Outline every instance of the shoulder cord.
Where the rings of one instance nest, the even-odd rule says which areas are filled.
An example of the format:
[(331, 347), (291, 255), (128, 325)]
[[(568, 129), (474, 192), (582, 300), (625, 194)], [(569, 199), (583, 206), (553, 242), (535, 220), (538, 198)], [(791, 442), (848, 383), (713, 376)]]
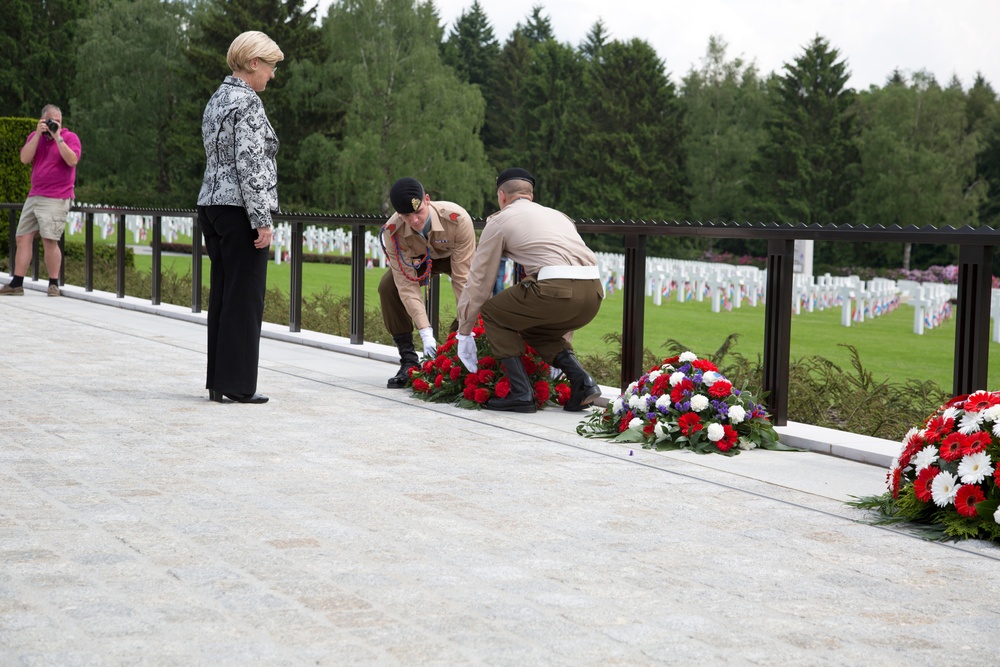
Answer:
[[(429, 245), (426, 246), (426, 252), (425, 259), (421, 262), (408, 262), (403, 257), (399, 241), (396, 234), (391, 234), (394, 247), (394, 254), (403, 276), (412, 282), (417, 282), (420, 286), (424, 286), (428, 284), (431, 276), (432, 266), (431, 250)], [(388, 222), (381, 228), (379, 236), (381, 246), (384, 254), (389, 255), (384, 240), (384, 234), (388, 226)], [(404, 267), (411, 267), (417, 275), (414, 278), (409, 275)], [(419, 272), (422, 265), (425, 269), (421, 272)]]

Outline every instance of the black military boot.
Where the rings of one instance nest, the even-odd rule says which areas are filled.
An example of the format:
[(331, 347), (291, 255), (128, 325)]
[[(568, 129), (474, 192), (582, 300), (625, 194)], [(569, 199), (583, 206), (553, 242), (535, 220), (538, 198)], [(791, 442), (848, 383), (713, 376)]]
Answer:
[(485, 404), (485, 408), (490, 410), (519, 412), (524, 413), (532, 413), (536, 412), (533, 388), (527, 373), (520, 357), (509, 357), (501, 360), (510, 384), (510, 390), (507, 396), (503, 398), (495, 397), (489, 399)]
[(601, 395), (601, 391), (597, 384), (587, 372), (583, 369), (572, 350), (564, 350), (554, 357), (552, 365), (562, 370), (571, 383), (571, 391), (569, 399), (564, 407), (564, 411), (581, 411)]
[(387, 381), (387, 388), (405, 388), (409, 378), (409, 372), (411, 368), (418, 368), (418, 358), (414, 346), (412, 333), (406, 334), (394, 335), (393, 338), (399, 352), (400, 358), (400, 368), (396, 375), (391, 378)]

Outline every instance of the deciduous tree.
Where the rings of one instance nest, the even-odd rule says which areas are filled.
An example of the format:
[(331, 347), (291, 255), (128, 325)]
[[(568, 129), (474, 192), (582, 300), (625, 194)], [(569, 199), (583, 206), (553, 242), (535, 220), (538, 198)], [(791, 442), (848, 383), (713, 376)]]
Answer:
[(479, 214), (491, 179), (479, 133), (483, 121), (484, 103), (477, 86), (460, 82), (451, 68), (443, 64), (439, 51), (442, 32), (433, 4), (402, 0), (343, 0), (332, 5), (323, 27), (332, 50), (325, 72), (335, 81), (336, 97), (344, 115), (341, 136), (312, 135), (304, 149), (310, 180), (312, 201), (323, 208), (366, 213), (388, 212), (387, 190), (398, 177), (413, 176), (421, 180), (433, 198), (457, 201), (475, 215)]
[(189, 188), (193, 183), (184, 181), (179, 147), (175, 139), (179, 129), (178, 104), (190, 95), (190, 83), (181, 68), (186, 44), (187, 5), (183, 2), (152, 0), (118, 1), (100, 3), (93, 15), (81, 21), (76, 88), (80, 91), (72, 103), (78, 119), (74, 129), (81, 135), (85, 156), (78, 192), (80, 199), (126, 205), (192, 206), (193, 195), (176, 187), (182, 184)]

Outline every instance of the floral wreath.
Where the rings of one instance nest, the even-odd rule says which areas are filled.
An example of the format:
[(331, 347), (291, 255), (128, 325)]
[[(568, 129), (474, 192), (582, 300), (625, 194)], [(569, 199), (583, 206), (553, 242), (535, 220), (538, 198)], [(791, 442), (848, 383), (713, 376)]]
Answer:
[(647, 448), (666, 449), (689, 449), (699, 453), (719, 453), (731, 455), (756, 447), (790, 451), (795, 449), (781, 444), (765, 410), (746, 388), (738, 389), (720, 373), (715, 364), (688, 351), (666, 359), (627, 387), (624, 393), (602, 410), (596, 410), (577, 427), (577, 432), (583, 436), (610, 438), (617, 442), (636, 442)]
[[(458, 357), (458, 344), (456, 333), (450, 333), (444, 343), (437, 348), (436, 356), (432, 359), (426, 359), (417, 367), (411, 369), (408, 384), (416, 397), (433, 402), (454, 403), (463, 408), (480, 409), (492, 397), (504, 398), (510, 393), (510, 383), (499, 362), (494, 356), (480, 318), (473, 329), (477, 349), (478, 371), (470, 374)], [(551, 403), (564, 406), (570, 397), (570, 386), (561, 375), (557, 379), (551, 378), (551, 368), (530, 346), (526, 346), (526, 351), (521, 360), (532, 384), (537, 407)]]
[(920, 531), (926, 538), (939, 540), (977, 538), (1000, 542), (1000, 443), (1000, 392), (979, 391), (970, 395), (961, 395), (951, 399), (926, 419), (921, 428), (912, 428), (903, 439), (900, 452), (891, 465), (886, 475), (887, 492), (880, 496), (870, 496), (850, 502), (852, 506), (876, 511), (873, 523), (881, 524), (906, 522), (924, 525)]

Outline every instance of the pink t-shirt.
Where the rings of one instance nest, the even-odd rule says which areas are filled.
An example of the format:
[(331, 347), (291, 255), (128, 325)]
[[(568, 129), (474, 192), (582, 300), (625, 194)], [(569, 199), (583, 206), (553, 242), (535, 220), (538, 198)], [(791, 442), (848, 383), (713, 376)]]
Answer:
[[(32, 165), (31, 186), (28, 196), (41, 196), (60, 199), (74, 199), (74, 189), (76, 168), (67, 164), (60, 154), (58, 144), (46, 134), (39, 141)], [(81, 154), (81, 145), (78, 136), (73, 132), (63, 129), (60, 135), (68, 146), (79, 158)], [(30, 141), (34, 132), (31, 132), (26, 142)]]

